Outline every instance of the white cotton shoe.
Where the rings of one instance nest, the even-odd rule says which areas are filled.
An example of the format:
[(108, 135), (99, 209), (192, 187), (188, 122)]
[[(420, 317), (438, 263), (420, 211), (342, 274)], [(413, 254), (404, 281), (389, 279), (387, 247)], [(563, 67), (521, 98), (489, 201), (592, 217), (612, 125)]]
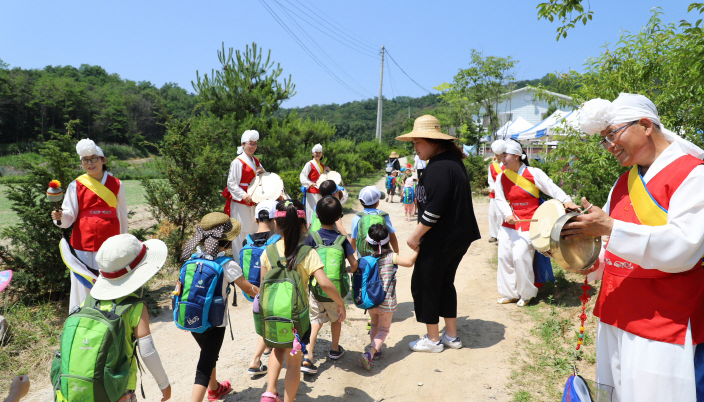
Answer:
[(497, 301), (498, 304), (505, 304), (514, 303), (518, 300), (505, 297), (501, 297), (503, 298), (499, 298)]
[(443, 343), (440, 340), (436, 343), (432, 341), (425, 335), (424, 337), (417, 340), (409, 343), (409, 346), (412, 351), (419, 352), (439, 353), (443, 351), (444, 347)]
[(532, 299), (525, 299), (525, 301), (522, 297), (517, 303), (518, 308), (519, 307), (523, 307), (527, 305), (530, 301)]
[(463, 347), (462, 340), (458, 337), (454, 338), (454, 339), (447, 336), (444, 330), (441, 333), (440, 339), (443, 345), (453, 349), (459, 349)]

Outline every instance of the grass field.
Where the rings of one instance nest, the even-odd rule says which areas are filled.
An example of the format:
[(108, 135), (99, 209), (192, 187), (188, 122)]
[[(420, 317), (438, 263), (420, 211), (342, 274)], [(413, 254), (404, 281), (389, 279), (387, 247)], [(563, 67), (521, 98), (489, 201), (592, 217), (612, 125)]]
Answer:
[[(133, 209), (146, 204), (143, 187), (138, 180), (122, 180), (125, 188), (128, 209)], [(18, 222), (18, 218), (12, 210), (11, 212), (11, 204), (7, 197), (7, 194), (9, 190), (7, 185), (0, 185), (0, 229), (10, 226)]]

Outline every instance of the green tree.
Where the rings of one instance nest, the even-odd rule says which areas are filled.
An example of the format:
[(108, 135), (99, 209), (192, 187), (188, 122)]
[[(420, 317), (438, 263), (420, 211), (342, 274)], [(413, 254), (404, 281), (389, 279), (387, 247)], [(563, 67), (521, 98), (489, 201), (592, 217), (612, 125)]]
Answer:
[(593, 13), (590, 8), (585, 11), (581, 0), (549, 0), (548, 2), (538, 4), (538, 19), (546, 19), (552, 22), (557, 18), (561, 24), (557, 29), (557, 35), (556, 40), (567, 37), (568, 30), (574, 28), (576, 24), (580, 22), (585, 26), (588, 21), (592, 20)]

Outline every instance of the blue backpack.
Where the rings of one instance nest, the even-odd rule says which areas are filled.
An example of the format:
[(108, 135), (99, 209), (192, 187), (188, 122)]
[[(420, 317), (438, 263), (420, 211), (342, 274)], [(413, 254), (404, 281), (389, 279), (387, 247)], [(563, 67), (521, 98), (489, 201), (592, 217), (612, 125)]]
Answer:
[(393, 175), (392, 177), (389, 173), (386, 178), (386, 184), (385, 182), (386, 189), (391, 189), (393, 185)]
[(178, 328), (198, 333), (202, 333), (209, 328), (222, 325), (226, 307), (226, 300), (229, 293), (229, 286), (226, 295), (222, 295), (223, 273), (223, 265), (233, 259), (224, 256), (211, 260), (193, 257), (185, 262), (181, 268), (178, 282), (172, 298), (173, 318)]
[(352, 288), (355, 305), (361, 309), (370, 309), (378, 306), (385, 300), (387, 292), (394, 292), (396, 281), (395, 277), (397, 268), (395, 265), (391, 282), (393, 288), (385, 290), (380, 275), (380, 270), (378, 264), (378, 258), (370, 256), (365, 256), (358, 260), (358, 269), (354, 272)]
[[(257, 246), (248, 234), (245, 239), (247, 244), (240, 250), (239, 257), (239, 261), (242, 268), (245, 279), (251, 284), (258, 287), (260, 286), (260, 259), (267, 245), (276, 243), (281, 237), (280, 235), (274, 233), (262, 246)], [(254, 299), (242, 291), (242, 293), (247, 300), (251, 302)]]

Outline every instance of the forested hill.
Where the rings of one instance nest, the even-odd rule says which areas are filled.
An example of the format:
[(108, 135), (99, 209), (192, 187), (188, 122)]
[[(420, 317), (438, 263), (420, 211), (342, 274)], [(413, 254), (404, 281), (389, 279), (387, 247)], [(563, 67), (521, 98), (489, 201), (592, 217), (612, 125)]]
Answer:
[[(349, 102), (343, 104), (315, 105), (298, 108), (280, 109), (274, 115), (280, 117), (295, 111), (302, 118), (306, 118), (324, 120), (336, 127), (335, 136), (350, 139), (357, 142), (370, 140), (374, 138), (376, 130), (377, 106), (377, 98), (360, 101)], [(391, 99), (383, 99), (383, 122), (382, 131), (383, 139), (388, 142), (392, 141), (395, 137), (412, 128), (412, 120), (422, 115), (430, 113), (439, 103), (438, 94), (429, 94), (420, 98), (398, 97)], [(410, 106), (410, 121), (408, 118), (409, 108)]]
[(65, 124), (72, 120), (81, 120), (74, 127), (77, 136), (88, 137), (97, 141), (135, 145), (144, 140), (157, 141), (164, 137), (164, 129), (155, 113), (162, 111), (178, 117), (188, 117), (196, 103), (196, 97), (177, 85), (168, 82), (159, 88), (147, 81), (137, 82), (122, 78), (117, 74), (109, 74), (103, 67), (84, 64), (77, 68), (70, 66), (48, 66), (42, 69), (23, 69), (18, 67), (10, 68), (0, 60), (0, 144), (17, 143), (29, 143), (48, 138), (49, 132), (65, 132)]

